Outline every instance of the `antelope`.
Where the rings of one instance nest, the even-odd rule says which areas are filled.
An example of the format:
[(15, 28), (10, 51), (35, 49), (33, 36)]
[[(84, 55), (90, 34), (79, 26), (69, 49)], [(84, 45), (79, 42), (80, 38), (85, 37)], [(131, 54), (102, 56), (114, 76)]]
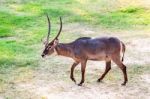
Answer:
[[(71, 80), (75, 82), (76, 84), (76, 81), (74, 77), (74, 70), (76, 66), (80, 63), (81, 63), (81, 72), (82, 74), (80, 83), (77, 85), (82, 86), (85, 80), (85, 74), (86, 64), (88, 60), (99, 61), (105, 61), (106, 65), (104, 73), (103, 73), (97, 81), (98, 82), (102, 81), (106, 74), (110, 71), (111, 67), (111, 61), (112, 61), (122, 70), (124, 77), (124, 82), (120, 85), (126, 85), (126, 84), (128, 80), (126, 71), (126, 67), (123, 63), (124, 55), (125, 51), (125, 47), (124, 43), (117, 38), (115, 37), (102, 37), (98, 38), (84, 37), (79, 38), (74, 41), (70, 43), (59, 43), (59, 39), (58, 38), (61, 32), (62, 28), (62, 20), (60, 16), (60, 28), (58, 33), (54, 39), (50, 42), (49, 41), (50, 32), (51, 26), (49, 18), (47, 14), (48, 26), (48, 32), (47, 39), (45, 44), (45, 48), (41, 56), (44, 58), (44, 57), (52, 54), (55, 52), (59, 55), (60, 55), (72, 58), (74, 61), (74, 63), (72, 64), (70, 76)], [(121, 54), (122, 56), (122, 61), (121, 58)]]

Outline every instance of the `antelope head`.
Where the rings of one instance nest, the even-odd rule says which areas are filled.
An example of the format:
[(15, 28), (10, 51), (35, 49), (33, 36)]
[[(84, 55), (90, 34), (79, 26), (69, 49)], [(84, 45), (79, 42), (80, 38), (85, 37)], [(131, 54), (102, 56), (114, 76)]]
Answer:
[(47, 38), (45, 44), (45, 49), (43, 51), (42, 55), (40, 56), (45, 57), (46, 55), (50, 55), (54, 53), (55, 48), (58, 44), (59, 43), (58, 38), (61, 32), (62, 28), (62, 21), (60, 16), (60, 28), (58, 33), (54, 39), (50, 42), (49, 39), (51, 27), (50, 20), (47, 14), (48, 26), (48, 33)]

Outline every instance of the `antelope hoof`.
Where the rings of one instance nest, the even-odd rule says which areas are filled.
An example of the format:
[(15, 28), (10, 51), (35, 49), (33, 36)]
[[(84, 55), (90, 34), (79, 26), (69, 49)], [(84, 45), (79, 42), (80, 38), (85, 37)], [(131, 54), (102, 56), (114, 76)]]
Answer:
[(120, 85), (124, 86), (126, 85), (126, 84), (125, 82)]
[(82, 86), (82, 85), (84, 82), (85, 81), (81, 81), (78, 85), (78, 86)]
[(79, 83), (78, 86), (82, 86), (82, 83)]
[(73, 78), (70, 79), (74, 82), (75, 82), (76, 85), (76, 80)]
[(100, 79), (98, 79), (97, 82), (102, 82), (102, 80)]

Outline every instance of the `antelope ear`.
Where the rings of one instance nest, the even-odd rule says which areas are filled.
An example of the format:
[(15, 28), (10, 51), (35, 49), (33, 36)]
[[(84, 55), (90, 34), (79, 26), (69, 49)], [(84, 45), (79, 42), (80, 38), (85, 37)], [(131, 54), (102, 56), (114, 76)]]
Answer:
[(58, 45), (59, 41), (57, 38), (55, 41), (54, 39), (54, 46)]

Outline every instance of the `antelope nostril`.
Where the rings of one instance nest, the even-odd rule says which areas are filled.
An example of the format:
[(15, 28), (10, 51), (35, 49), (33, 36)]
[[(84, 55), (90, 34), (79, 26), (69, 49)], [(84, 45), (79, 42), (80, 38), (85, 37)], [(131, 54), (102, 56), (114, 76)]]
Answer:
[(40, 56), (44, 57), (46, 55), (43, 54)]

